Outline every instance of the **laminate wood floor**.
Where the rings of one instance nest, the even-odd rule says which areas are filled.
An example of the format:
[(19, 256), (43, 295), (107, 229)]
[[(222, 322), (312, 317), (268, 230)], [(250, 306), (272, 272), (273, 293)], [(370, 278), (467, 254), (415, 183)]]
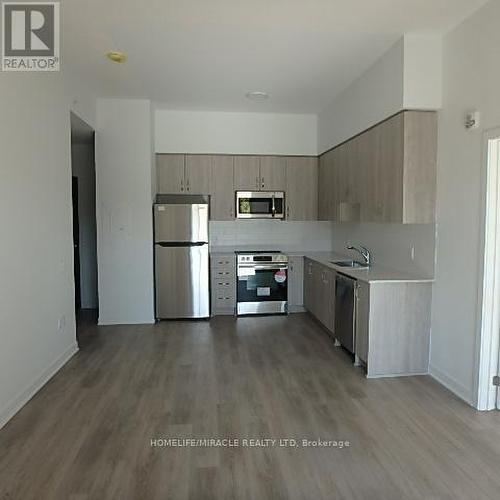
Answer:
[[(447, 499), (500, 499), (500, 415), (496, 412), (483, 414), (474, 411), (428, 377), (368, 380), (307, 314), (287, 317), (217, 318), (208, 322), (169, 322), (148, 326), (87, 327), (80, 334), (81, 350), (0, 432), (0, 499), (69, 500), (138, 499), (358, 499), (362, 500)], [(244, 447), (241, 440), (239, 447), (152, 447), (151, 439), (208, 438), (315, 439), (349, 441), (350, 447)]]

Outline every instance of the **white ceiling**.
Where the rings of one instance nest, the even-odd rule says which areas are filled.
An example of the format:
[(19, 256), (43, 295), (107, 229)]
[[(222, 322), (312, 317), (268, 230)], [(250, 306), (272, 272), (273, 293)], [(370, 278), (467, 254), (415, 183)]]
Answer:
[[(365, 70), (404, 33), (444, 33), (484, 4), (486, 0), (136, 0), (62, 0), (62, 64), (71, 61), (87, 74), (99, 80), (107, 96), (145, 97), (175, 109), (237, 110), (293, 112), (318, 112)], [(121, 66), (107, 61), (103, 55), (110, 50), (123, 50), (129, 55), (127, 63)], [(262, 89), (272, 96), (267, 102), (253, 102), (245, 98), (245, 92)]]

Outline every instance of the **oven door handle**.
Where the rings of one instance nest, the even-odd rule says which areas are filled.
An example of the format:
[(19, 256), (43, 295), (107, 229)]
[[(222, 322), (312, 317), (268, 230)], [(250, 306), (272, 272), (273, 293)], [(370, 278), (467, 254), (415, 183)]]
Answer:
[(274, 265), (270, 266), (262, 265), (238, 265), (238, 268), (243, 269), (267, 270), (285, 270), (289, 269), (287, 264), (283, 265)]

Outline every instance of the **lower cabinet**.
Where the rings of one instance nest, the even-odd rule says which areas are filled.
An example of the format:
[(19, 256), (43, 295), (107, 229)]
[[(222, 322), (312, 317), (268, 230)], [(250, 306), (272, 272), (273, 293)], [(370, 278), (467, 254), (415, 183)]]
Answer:
[(303, 267), (304, 267), (303, 290), (303, 300), (305, 309), (313, 314), (314, 303), (313, 298), (313, 261), (305, 257)]
[(211, 312), (212, 316), (223, 315), (234, 315), (236, 306), (236, 260), (234, 254), (212, 254), (210, 258), (211, 286)]
[(357, 282), (356, 289), (356, 304), (355, 309), (356, 313), (355, 332), (355, 351), (357, 358), (366, 364), (368, 360), (368, 343), (369, 321), (370, 288), (368, 283), (361, 282)]
[(332, 334), (334, 330), (335, 280), (336, 274), (334, 270), (305, 257), (304, 262), (304, 307), (323, 324)]
[(319, 265), (319, 271), (318, 269), (319, 279), (318, 285), (319, 305), (318, 318), (321, 322), (330, 332), (334, 333), (334, 318), (335, 296), (335, 271), (332, 269), (325, 266)]
[[(366, 374), (369, 378), (424, 374), (428, 373), (429, 359), (432, 283), (413, 281), (406, 282), (394, 281), (366, 282), (357, 280), (355, 292), (355, 328), (354, 351), (357, 361), (362, 361), (366, 368)], [(336, 270), (305, 257), (304, 262), (304, 307), (334, 335), (335, 317), (335, 288)]]
[(369, 284), (358, 282), (357, 295), (356, 336), (356, 356), (366, 364), (367, 378), (392, 376), (426, 374), (429, 368), (432, 283), (428, 282), (374, 282)]
[(304, 287), (304, 258), (301, 256), (289, 256), (288, 267), (289, 265), (288, 274), (288, 312), (298, 312), (304, 310), (304, 295), (303, 291)]

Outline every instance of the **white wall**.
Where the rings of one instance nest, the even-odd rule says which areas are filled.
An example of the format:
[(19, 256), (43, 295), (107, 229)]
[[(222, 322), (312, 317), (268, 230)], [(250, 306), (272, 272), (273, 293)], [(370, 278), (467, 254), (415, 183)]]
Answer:
[[(433, 374), (469, 402), (475, 401), (474, 384), (476, 365), (476, 321), (480, 312), (478, 308), (478, 290), (480, 286), (478, 272), (480, 261), (479, 232), (482, 200), (481, 195), (482, 151), (482, 130), (500, 126), (500, 32), (499, 27), (500, 3), (493, 0), (445, 37), (443, 47), (443, 107), (439, 122), (439, 156), (437, 202), (437, 214), (438, 226), (436, 283), (434, 288), (431, 355), (431, 369)], [(466, 131), (464, 127), (464, 113), (471, 108), (481, 110), (481, 130)]]
[(436, 110), (442, 108), (442, 37), (431, 35), (404, 35), (404, 63), (403, 86), (403, 108), (423, 110), (429, 109)]
[(268, 154), (299, 155), (317, 155), (317, 115), (258, 113), (213, 112), (193, 111), (177, 111), (157, 109), (155, 113), (155, 149), (157, 153)]
[[(420, 276), (429, 277), (434, 277), (435, 255), (435, 232), (436, 228), (434, 224), (393, 224), (371, 223), (335, 223), (333, 227), (333, 249), (341, 253), (351, 253), (346, 250), (346, 246), (351, 244), (355, 246), (363, 245), (370, 249), (374, 263), (390, 268), (407, 271)], [(356, 253), (352, 253), (352, 257), (356, 257)], [(412, 257), (412, 248), (415, 248)]]
[(92, 90), (81, 80), (74, 80), (64, 67), (62, 73), (2, 73), (0, 80), (0, 150), (1, 154), (0, 175), (0, 225), (2, 232), (0, 251), (0, 340), (0, 428), (76, 351), (74, 304), (71, 191), (70, 126), (70, 108), (93, 124), (94, 112)]
[(332, 103), (319, 114), (318, 123), (318, 151), (321, 153), (348, 139), (364, 130), (401, 110), (403, 106), (404, 39), (401, 39), (358, 79), (334, 99)]
[(78, 177), (78, 203), (79, 225), (80, 272), (81, 308), (86, 309), (97, 309), (97, 263), (96, 230), (96, 211), (94, 149), (93, 137), (90, 141), (72, 141), (71, 150), (72, 175)]
[(330, 251), (332, 247), (332, 224), (328, 222), (275, 221), (257, 220), (248, 221), (238, 220), (239, 221), (215, 222), (210, 222), (210, 243), (212, 247), (227, 246), (231, 247), (242, 246), (252, 247), (257, 250), (261, 249), (289, 251)]
[(152, 192), (152, 154), (151, 106), (148, 100), (99, 99), (97, 103), (96, 154), (98, 240), (99, 324), (112, 324), (152, 323), (154, 319), (153, 297)]
[(400, 111), (404, 109), (439, 109), (442, 103), (441, 88), (441, 37), (428, 35), (405, 35), (374, 63), (370, 68), (339, 95), (318, 116), (318, 152), (322, 153)]

